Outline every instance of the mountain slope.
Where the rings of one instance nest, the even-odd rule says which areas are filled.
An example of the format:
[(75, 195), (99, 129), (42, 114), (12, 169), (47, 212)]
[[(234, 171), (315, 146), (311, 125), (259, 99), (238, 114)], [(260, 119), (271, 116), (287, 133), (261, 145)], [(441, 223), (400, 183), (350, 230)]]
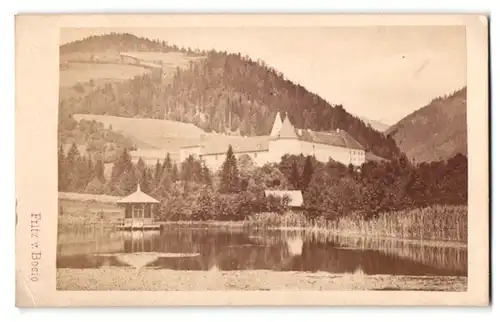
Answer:
[(390, 126), (386, 124), (379, 121), (369, 119), (364, 117), (358, 116), (357, 116), (367, 124), (369, 125), (374, 129), (381, 132), (384, 132), (388, 130)]
[(466, 113), (466, 88), (463, 88), (449, 96), (435, 99), (426, 106), (412, 113), (387, 130), (386, 134), (393, 138), (400, 148), (410, 159), (418, 162), (431, 161), (450, 158), (456, 154), (461, 153), (467, 156), (467, 136)]
[(60, 100), (60, 109), (70, 114), (79, 113), (105, 114), (123, 117), (135, 117), (165, 119), (194, 124), (208, 132), (227, 133), (235, 131), (247, 136), (269, 134), (276, 112), (287, 112), (291, 121), (296, 127), (327, 131), (328, 130), (343, 129), (374, 154), (388, 159), (396, 157), (401, 153), (394, 140), (368, 126), (360, 119), (351, 115), (340, 105), (333, 106), (317, 95), (308, 91), (303, 87), (288, 80), (279, 72), (259, 61), (255, 61), (241, 55), (214, 51), (204, 52), (182, 49), (169, 45), (164, 42), (152, 41), (130, 35), (125, 36), (116, 34), (94, 37), (60, 47), (61, 54), (72, 55), (98, 51), (115, 52), (121, 51), (168, 52), (181, 52), (185, 55), (204, 58), (191, 61), (186, 68), (178, 68), (166, 78), (161, 68), (156, 69), (128, 80), (101, 85), (96, 84), (82, 95), (66, 97)]

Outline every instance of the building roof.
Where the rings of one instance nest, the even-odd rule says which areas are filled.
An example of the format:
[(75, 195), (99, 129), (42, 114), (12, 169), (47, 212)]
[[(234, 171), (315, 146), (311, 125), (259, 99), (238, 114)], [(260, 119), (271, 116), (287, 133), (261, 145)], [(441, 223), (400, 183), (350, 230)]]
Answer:
[(278, 134), (278, 138), (289, 138), (294, 139), (298, 138), (297, 134), (294, 127), (291, 123), (288, 117), (288, 115), (286, 115), (281, 127), (281, 128)]
[(271, 131), (270, 136), (277, 136), (282, 126), (282, 122), (279, 110), (276, 114), (275, 118)]
[[(203, 135), (201, 141), (195, 145), (181, 147), (185, 149), (192, 147), (199, 146), (201, 147), (200, 155), (207, 155), (223, 154), (227, 152), (229, 145), (231, 145), (234, 153), (256, 152), (269, 150), (269, 140), (280, 139), (299, 139), (305, 141), (328, 145), (336, 146), (354, 149), (364, 150), (364, 147), (345, 131), (338, 129), (335, 131), (323, 132), (308, 130), (296, 130), (289, 120), (288, 115), (285, 115), (284, 121), (280, 124), (281, 119), (278, 112), (276, 116), (271, 135), (269, 136), (255, 136), (249, 137), (213, 134), (207, 134)], [(274, 133), (278, 128), (277, 135)]]
[(269, 136), (260, 136), (246, 137), (238, 136), (216, 135), (206, 135), (201, 144), (202, 146), (200, 155), (223, 154), (227, 152), (229, 145), (231, 145), (234, 153), (254, 152), (267, 151), (269, 148)]
[(289, 206), (296, 207), (301, 207), (303, 204), (303, 196), (301, 191), (299, 190), (265, 190), (265, 197), (272, 196), (283, 198), (284, 196), (288, 196), (290, 199)]
[(359, 149), (363, 150), (365, 148), (345, 131), (340, 129), (330, 132), (320, 132), (309, 130), (304, 130), (300, 131), (299, 136), (301, 140), (313, 142), (323, 144), (344, 147), (352, 149)]
[(365, 156), (366, 161), (373, 161), (380, 162), (384, 161), (386, 162), (390, 161), (386, 159), (376, 155), (371, 152), (367, 152)]
[(159, 203), (159, 201), (146, 194), (140, 190), (140, 184), (137, 185), (137, 190), (133, 193), (117, 201), (118, 204), (137, 203)]

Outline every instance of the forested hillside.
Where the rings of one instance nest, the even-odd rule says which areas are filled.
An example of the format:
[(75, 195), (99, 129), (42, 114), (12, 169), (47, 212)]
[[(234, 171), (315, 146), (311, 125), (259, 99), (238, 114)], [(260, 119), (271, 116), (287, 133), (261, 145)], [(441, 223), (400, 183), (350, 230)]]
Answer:
[(60, 52), (66, 56), (76, 52), (127, 51), (150, 51), (167, 52), (176, 51), (194, 56), (199, 55), (205, 58), (189, 62), (187, 68), (178, 68), (168, 77), (162, 72), (162, 68), (127, 80), (97, 84), (83, 95), (76, 95), (60, 100), (60, 109), (69, 115), (79, 113), (105, 114), (126, 117), (163, 118), (195, 124), (206, 131), (213, 131), (223, 133), (238, 131), (243, 135), (256, 135), (269, 134), (276, 111), (287, 112), (292, 122), (296, 127), (317, 130), (328, 130), (343, 129), (374, 154), (389, 159), (397, 158), (401, 153), (394, 140), (368, 126), (360, 119), (351, 115), (340, 105), (333, 106), (317, 95), (308, 91), (302, 86), (286, 79), (284, 75), (260, 61), (254, 61), (239, 54), (212, 51), (208, 52), (195, 51), (176, 47), (165, 42), (153, 41), (126, 34), (114, 34), (103, 36), (97, 36), (61, 46)]
[(466, 98), (467, 92), (466, 88), (462, 88), (451, 95), (444, 97), (436, 98), (426, 106), (409, 115), (390, 128), (387, 132), (397, 143), (401, 150), (412, 160), (416, 162), (424, 162), (449, 159), (458, 153), (467, 155), (467, 135), (466, 112)]
[(136, 51), (144, 51), (167, 52), (173, 51), (178, 52), (192, 53), (196, 52), (188, 48), (183, 48), (175, 45), (171, 45), (164, 41), (152, 40), (142, 37), (138, 37), (128, 33), (111, 33), (107, 34), (90, 36), (81, 40), (70, 42), (60, 46), (60, 55), (65, 55), (77, 53), (83, 53), (88, 52), (92, 53), (113, 52)]

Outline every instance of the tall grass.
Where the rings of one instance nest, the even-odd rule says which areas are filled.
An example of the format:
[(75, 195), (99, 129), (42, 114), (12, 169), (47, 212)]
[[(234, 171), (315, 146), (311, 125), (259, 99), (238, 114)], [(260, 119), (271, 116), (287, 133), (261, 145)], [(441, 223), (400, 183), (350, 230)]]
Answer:
[(334, 234), (411, 239), (467, 242), (467, 206), (433, 206), (424, 208), (388, 212), (367, 220), (358, 215), (348, 216), (332, 220), (327, 220), (323, 217), (311, 219), (302, 213), (288, 212), (282, 215), (275, 213), (260, 213), (252, 216), (245, 222), (249, 226), (259, 228), (322, 230)]

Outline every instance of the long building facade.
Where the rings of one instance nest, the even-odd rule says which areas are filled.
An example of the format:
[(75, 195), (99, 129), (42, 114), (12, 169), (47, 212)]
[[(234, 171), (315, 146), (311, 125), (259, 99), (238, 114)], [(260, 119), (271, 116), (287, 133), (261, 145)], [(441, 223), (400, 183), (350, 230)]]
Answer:
[(227, 151), (230, 144), (236, 157), (243, 155), (249, 155), (257, 165), (261, 166), (269, 162), (280, 162), (282, 157), (287, 154), (296, 155), (314, 156), (318, 161), (327, 162), (331, 159), (346, 165), (361, 166), (366, 160), (365, 148), (346, 132), (339, 129), (329, 132), (321, 132), (309, 130), (297, 129), (292, 125), (287, 114), (282, 122), (279, 112), (275, 118), (271, 133), (267, 136), (260, 136), (248, 137), (207, 134), (200, 138), (200, 142), (194, 145), (182, 147), (179, 154), (180, 163), (191, 155), (200, 159), (213, 171), (218, 171), (225, 160)]

